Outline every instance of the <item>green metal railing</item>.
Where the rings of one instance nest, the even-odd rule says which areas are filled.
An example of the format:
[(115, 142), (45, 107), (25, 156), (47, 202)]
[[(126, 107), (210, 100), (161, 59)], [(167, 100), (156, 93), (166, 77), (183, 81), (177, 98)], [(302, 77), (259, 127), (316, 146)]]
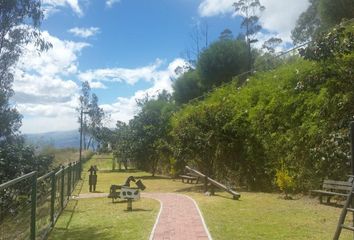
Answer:
[(56, 221), (68, 202), (71, 195), (79, 179), (80, 174), (79, 162), (71, 163), (66, 167), (62, 167), (57, 171), (52, 171), (42, 176), (38, 177), (36, 171), (27, 174), (0, 185), (0, 240), (15, 239), (45, 239), (50, 231), (54, 226)]

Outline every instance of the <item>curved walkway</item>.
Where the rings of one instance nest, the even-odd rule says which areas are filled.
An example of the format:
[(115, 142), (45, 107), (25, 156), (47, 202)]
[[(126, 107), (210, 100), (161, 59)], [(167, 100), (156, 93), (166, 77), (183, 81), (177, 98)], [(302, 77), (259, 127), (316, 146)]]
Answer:
[(212, 240), (201, 213), (195, 201), (191, 198), (185, 195), (170, 193), (145, 193), (141, 196), (155, 199), (161, 202), (160, 211), (150, 236), (150, 240)]
[[(201, 213), (195, 200), (188, 196), (182, 194), (168, 193), (142, 193), (142, 197), (151, 198), (160, 201), (160, 209), (154, 226), (150, 235), (150, 240), (212, 240)], [(108, 197), (108, 193), (88, 193), (73, 197), (78, 199)]]

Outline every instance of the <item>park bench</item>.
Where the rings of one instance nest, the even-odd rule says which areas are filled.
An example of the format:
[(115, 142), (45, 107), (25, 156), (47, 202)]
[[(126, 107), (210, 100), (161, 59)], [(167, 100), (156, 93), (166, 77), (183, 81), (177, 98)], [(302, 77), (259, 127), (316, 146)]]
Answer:
[(323, 196), (327, 197), (327, 203), (331, 203), (330, 202), (331, 197), (336, 196), (343, 197), (347, 197), (352, 187), (352, 182), (348, 181), (337, 181), (327, 179), (323, 181), (322, 189), (320, 190), (312, 190), (309, 192), (319, 195), (320, 203), (323, 203)]
[(182, 180), (183, 184), (185, 179), (186, 181), (186, 183), (193, 183), (193, 181), (196, 181), (196, 185), (199, 181), (199, 177), (194, 176), (190, 175), (179, 175), (179, 176)]

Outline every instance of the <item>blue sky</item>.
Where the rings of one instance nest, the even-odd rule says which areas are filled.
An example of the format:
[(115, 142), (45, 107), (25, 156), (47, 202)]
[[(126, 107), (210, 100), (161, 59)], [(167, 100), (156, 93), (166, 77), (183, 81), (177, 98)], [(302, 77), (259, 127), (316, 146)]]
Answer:
[[(43, 37), (53, 44), (53, 48), (39, 56), (32, 45), (27, 46), (27, 50), (15, 70), (14, 90), (16, 94), (13, 100), (23, 116), (23, 125), (21, 129), (23, 133), (33, 133), (74, 129), (78, 127), (75, 109), (82, 81), (89, 81), (93, 92), (97, 94), (102, 107), (110, 117), (105, 124), (111, 128), (117, 120), (129, 121), (137, 110), (135, 100), (148, 94), (153, 95), (164, 89), (171, 92), (172, 80), (177, 77), (174, 71), (176, 67), (186, 64), (186, 50), (195, 47), (191, 35), (196, 27), (208, 25), (208, 40), (213, 43), (225, 28), (231, 29), (236, 37), (239, 32), (240, 17), (234, 14), (231, 0), (93, 0), (42, 0), (46, 16), (42, 25)], [(308, 5), (308, 0), (260, 0), (267, 7), (260, 20), (265, 29), (258, 37), (262, 41), (272, 36), (281, 37), (285, 43), (290, 41), (290, 31), (293, 27), (298, 16)]]

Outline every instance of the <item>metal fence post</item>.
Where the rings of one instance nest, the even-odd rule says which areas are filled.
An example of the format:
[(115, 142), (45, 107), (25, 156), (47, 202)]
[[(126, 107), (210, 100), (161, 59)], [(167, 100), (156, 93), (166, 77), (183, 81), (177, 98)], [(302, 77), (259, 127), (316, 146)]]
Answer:
[(351, 149), (351, 174), (354, 175), (354, 121), (350, 123), (350, 133)]
[(35, 172), (35, 173), (32, 177), (32, 183), (31, 202), (31, 217), (30, 234), (30, 238), (31, 240), (35, 240), (36, 238), (36, 216), (37, 198), (37, 172)]
[(51, 221), (51, 226), (54, 227), (55, 219), (55, 205), (56, 189), (56, 178), (54, 170), (51, 176), (51, 207), (50, 211)]
[(62, 169), (61, 178), (61, 209), (65, 208), (64, 207), (64, 184), (65, 170), (63, 165)]
[(67, 192), (68, 198), (69, 200), (69, 196), (71, 195), (71, 189), (72, 173), (72, 165), (73, 164), (69, 163), (68, 171), (67, 175), (68, 173), (68, 190)]
[(74, 179), (73, 184), (73, 188), (74, 190), (77, 180), (77, 162), (74, 162), (73, 169), (73, 177)]
[[(350, 122), (350, 127), (349, 125), (350, 131), (350, 135), (351, 151), (351, 174), (354, 175), (354, 121)], [(353, 221), (352, 226), (354, 226), (354, 211), (352, 214), (352, 219)], [(351, 207), (353, 207), (353, 202), (351, 202)], [(353, 233), (353, 240), (354, 238), (354, 231)]]
[(72, 163), (71, 168), (71, 192), (73, 192), (74, 188), (75, 178), (74, 173), (75, 175), (74, 167), (74, 163)]

